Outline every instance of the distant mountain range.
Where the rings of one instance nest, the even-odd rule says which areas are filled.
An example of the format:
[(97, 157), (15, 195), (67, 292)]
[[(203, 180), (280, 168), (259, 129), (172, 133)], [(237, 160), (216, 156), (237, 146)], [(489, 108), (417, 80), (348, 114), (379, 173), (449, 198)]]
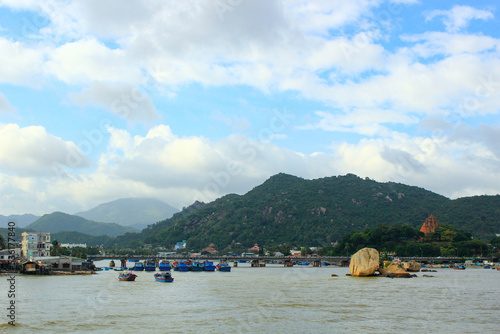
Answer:
[(286, 243), (298, 246), (322, 246), (341, 239), (346, 234), (355, 231), (362, 231), (367, 227), (373, 227), (380, 223), (387, 224), (407, 224), (419, 228), (430, 214), (436, 216), (440, 223), (446, 223), (469, 232), (473, 235), (488, 240), (496, 233), (500, 233), (500, 195), (467, 197), (453, 200), (419, 187), (390, 182), (383, 183), (351, 174), (308, 180), (286, 174), (280, 173), (243, 195), (230, 194), (207, 204), (197, 203), (170, 218), (148, 227), (139, 234), (127, 235), (117, 237), (113, 247), (128, 247), (143, 243), (162, 246), (171, 248), (177, 241), (186, 240), (189, 249), (199, 250), (213, 242), (220, 249), (233, 249), (239, 245), (248, 247), (256, 243), (263, 246)]
[(104, 223), (92, 221), (81, 217), (60, 212), (56, 212), (44, 215), (31, 224), (26, 227), (36, 231), (53, 233), (65, 231), (79, 232), (94, 236), (100, 236), (105, 235), (115, 237), (130, 232), (138, 232), (138, 230), (131, 227), (127, 227), (114, 223)]
[(87, 211), (74, 214), (89, 220), (108, 223), (116, 223), (123, 226), (129, 226), (141, 230), (149, 225), (169, 218), (179, 210), (159, 200), (150, 198), (124, 198), (101, 204), (94, 208)]
[(15, 222), (16, 224), (16, 228), (23, 228), (27, 226), (37, 220), (41, 216), (37, 216), (30, 214), (23, 214), (21, 215), (10, 215), (8, 216), (0, 215), (0, 228), (8, 227), (6, 226), (10, 222)]
[[(25, 228), (37, 231), (54, 233), (59, 232), (69, 232), (63, 234), (65, 240), (70, 239), (71, 231), (83, 233), (89, 236), (99, 236), (103, 235), (112, 236), (117, 236), (129, 232), (138, 232), (149, 225), (169, 218), (179, 210), (159, 200), (150, 198), (125, 198), (101, 204), (92, 209), (72, 215), (60, 212), (56, 212), (42, 216), (42, 217), (30, 214), (14, 215), (6, 216), (0, 215), (0, 228), (6, 228), (8, 223), (12, 221), (16, 223), (16, 228), (22, 229)], [(75, 235), (73, 239), (81, 241), (86, 237), (79, 235)], [(100, 240), (95, 241), (91, 238), (88, 239), (92, 239), (92, 243), (98, 243)]]
[[(160, 201), (145, 199), (123, 199), (103, 204), (91, 210), (78, 214), (95, 218), (91, 220), (58, 212), (43, 216), (26, 228), (55, 233), (65, 242), (86, 242), (94, 244), (105, 244), (107, 248), (134, 248), (144, 244), (149, 244), (171, 248), (178, 241), (186, 240), (189, 249), (199, 250), (213, 243), (221, 250), (250, 247), (257, 243), (262, 246), (284, 244), (303, 246), (322, 246), (341, 239), (346, 234), (380, 224), (407, 224), (419, 228), (431, 213), (438, 221), (469, 232), (475, 237), (490, 240), (496, 233), (500, 233), (500, 195), (466, 197), (453, 200), (419, 187), (390, 182), (380, 182), (350, 174), (309, 180), (281, 173), (270, 178), (244, 195), (229, 194), (209, 203), (196, 202), (180, 212), (172, 213), (176, 210)], [(134, 230), (131, 226), (139, 222), (150, 225), (139, 233), (126, 233)], [(174, 210), (168, 212), (157, 209), (169, 207)], [(111, 237), (96, 238), (103, 235)], [(72, 233), (61, 231), (77, 231)]]

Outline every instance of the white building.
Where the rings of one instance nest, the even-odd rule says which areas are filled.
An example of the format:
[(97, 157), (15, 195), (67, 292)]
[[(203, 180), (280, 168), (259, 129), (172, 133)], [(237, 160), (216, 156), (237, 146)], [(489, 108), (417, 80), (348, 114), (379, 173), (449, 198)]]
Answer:
[(87, 248), (87, 244), (85, 243), (80, 244), (70, 243), (63, 243), (65, 244), (60, 244), (60, 247), (69, 248), (73, 248), (78, 247)]
[(50, 233), (40, 233), (22, 232), (21, 249), (21, 256), (30, 259), (34, 257), (45, 257), (50, 256), (51, 241), (50, 240)]

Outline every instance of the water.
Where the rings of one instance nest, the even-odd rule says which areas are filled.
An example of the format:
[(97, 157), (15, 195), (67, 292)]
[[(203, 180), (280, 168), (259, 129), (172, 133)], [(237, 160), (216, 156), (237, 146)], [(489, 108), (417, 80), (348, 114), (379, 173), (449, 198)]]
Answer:
[(97, 275), (79, 276), (16, 276), (16, 327), (7, 325), (7, 276), (1, 276), (0, 285), (1, 323), (0, 332), (35, 333), (134, 333), (138, 332), (159, 333), (342, 333), (355, 332), (386, 333), (402, 332), (415, 333), (495, 333), (499, 332), (500, 298), (500, 271), (483, 269), (469, 269), (465, 270), (439, 269), (432, 278), (423, 277), (423, 273), (417, 273), (418, 278), (404, 279), (347, 277), (348, 268), (328, 267), (318, 268), (297, 266), (292, 268), (271, 265), (264, 268), (250, 268), (248, 264), (240, 264), (229, 273), (215, 272), (173, 272), (174, 283), (160, 283), (154, 281), (152, 272), (139, 272), (135, 282), (118, 282), (116, 271), (101, 271)]

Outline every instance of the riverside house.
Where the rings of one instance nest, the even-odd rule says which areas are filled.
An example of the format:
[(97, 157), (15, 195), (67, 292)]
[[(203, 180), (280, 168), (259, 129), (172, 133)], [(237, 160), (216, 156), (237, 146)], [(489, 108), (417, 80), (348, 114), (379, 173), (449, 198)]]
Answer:
[(50, 266), (52, 271), (77, 271), (82, 270), (82, 264), (85, 260), (74, 257), (66, 256), (50, 256), (46, 257), (37, 257), (33, 259), (41, 264), (46, 266)]

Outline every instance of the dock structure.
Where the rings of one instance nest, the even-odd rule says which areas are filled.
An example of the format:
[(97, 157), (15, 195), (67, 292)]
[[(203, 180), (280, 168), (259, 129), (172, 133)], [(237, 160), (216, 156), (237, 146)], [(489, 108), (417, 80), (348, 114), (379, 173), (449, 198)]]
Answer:
[[(253, 267), (263, 267), (267, 264), (272, 263), (277, 263), (282, 264), (286, 267), (291, 266), (295, 263), (301, 263), (305, 262), (310, 263), (315, 267), (321, 267), (323, 263), (336, 263), (340, 266), (349, 266), (350, 256), (337, 256), (299, 257), (295, 256), (291, 257), (259, 256), (250, 257), (236, 256), (226, 256), (200, 255), (195, 257), (184, 254), (173, 254), (166, 256), (138, 255), (89, 255), (86, 259), (95, 261), (104, 260), (117, 260), (121, 261), (122, 265), (129, 260), (144, 260), (153, 259), (158, 262), (161, 260), (194, 260), (201, 261), (206, 260), (210, 261), (239, 262), (243, 260), (250, 262)], [(399, 259), (404, 262), (411, 260), (422, 263), (433, 263), (437, 262), (444, 263), (454, 263), (464, 261), (464, 257), (400, 257)], [(479, 261), (490, 259), (485, 257), (476, 259)]]

